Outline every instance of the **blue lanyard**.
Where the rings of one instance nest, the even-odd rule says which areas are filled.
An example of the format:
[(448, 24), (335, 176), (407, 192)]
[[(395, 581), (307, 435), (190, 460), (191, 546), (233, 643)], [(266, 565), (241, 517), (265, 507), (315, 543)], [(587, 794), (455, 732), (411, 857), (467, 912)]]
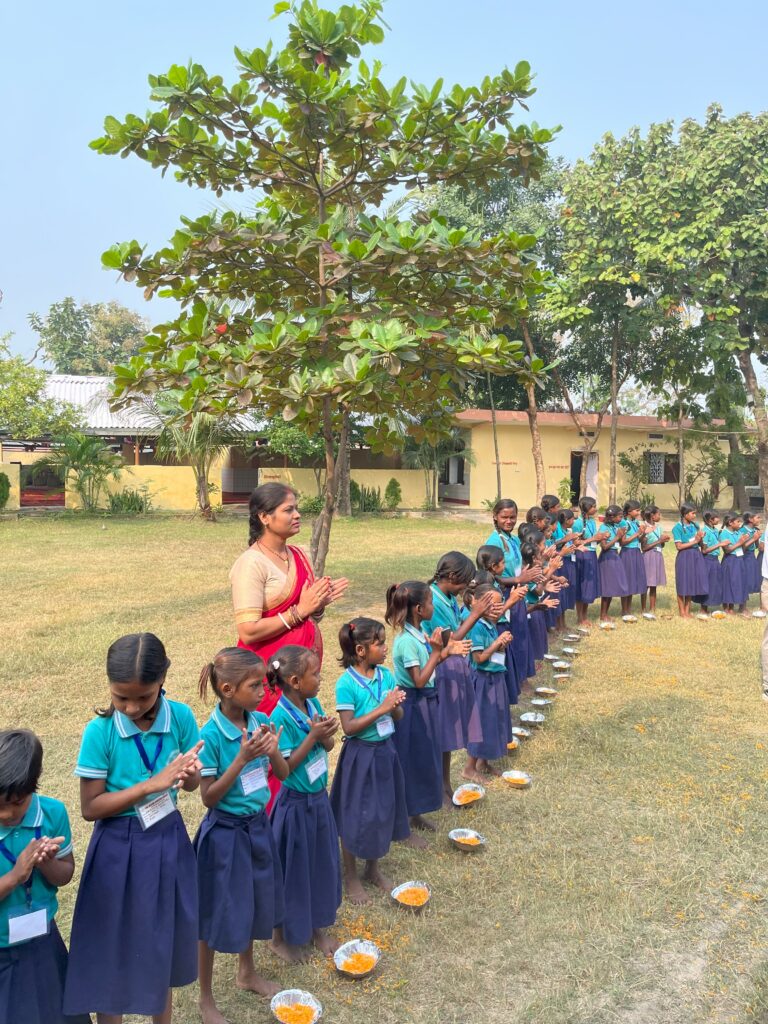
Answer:
[(164, 733), (159, 735), (153, 759), (150, 761), (145, 748), (140, 734), (134, 732), (133, 739), (142, 761), (148, 772), (152, 775), (157, 765), (162, 748), (164, 739)]
[[(288, 701), (282, 694), (278, 702), (281, 707), (285, 710), (296, 725), (306, 734), (310, 734), (311, 724), (309, 719), (301, 714), (290, 701)], [(309, 698), (307, 704), (310, 710), (319, 715), (319, 712), (311, 703)]]
[[(17, 858), (4, 842), (4, 840), (0, 840), (0, 852), (10, 863), (12, 868), (16, 866)], [(28, 908), (31, 908), (32, 898), (31, 900), (32, 888), (32, 871), (27, 881), (22, 884), (25, 891), (25, 900)], [(36, 826), (34, 829), (35, 839), (39, 840), (41, 837), (41, 828)]]
[(377, 666), (374, 677), (377, 683), (377, 692), (374, 692), (367, 679), (350, 666), (347, 670), (354, 680), (361, 686), (379, 703), (382, 699), (383, 687), (384, 683), (382, 674)]

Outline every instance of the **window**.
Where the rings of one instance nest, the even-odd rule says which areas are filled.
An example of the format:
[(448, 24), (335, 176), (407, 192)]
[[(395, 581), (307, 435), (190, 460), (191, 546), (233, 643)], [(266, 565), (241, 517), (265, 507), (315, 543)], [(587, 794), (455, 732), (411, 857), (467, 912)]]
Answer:
[(679, 460), (677, 455), (655, 451), (646, 453), (647, 463), (647, 483), (652, 484), (678, 483), (679, 479)]

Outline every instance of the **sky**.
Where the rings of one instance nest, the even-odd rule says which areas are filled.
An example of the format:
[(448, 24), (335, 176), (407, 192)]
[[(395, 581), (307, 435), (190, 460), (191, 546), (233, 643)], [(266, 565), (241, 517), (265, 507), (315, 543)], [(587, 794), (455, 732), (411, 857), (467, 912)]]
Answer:
[[(147, 76), (191, 59), (232, 82), (236, 79), (233, 46), (249, 49), (284, 37), (286, 18), (271, 21), (272, 0), (230, 0), (226, 5), (192, 0), (170, 5), (140, 0), (128, 5), (82, 0), (67, 4), (45, 0), (35, 4), (7, 1), (0, 12), (0, 87), (2, 138), (0, 145), (0, 292), (0, 336), (13, 331), (13, 351), (30, 355), (37, 339), (26, 318), (69, 295), (79, 302), (118, 301), (141, 312), (153, 324), (173, 314), (169, 302), (144, 302), (140, 290), (101, 268), (100, 254), (114, 242), (135, 238), (154, 251), (172, 235), (182, 214), (195, 216), (216, 204), (211, 194), (182, 185), (137, 159), (98, 156), (87, 144), (101, 133), (104, 117), (149, 110)], [(525, 119), (547, 127), (563, 126), (550, 150), (570, 161), (586, 156), (606, 131), (621, 135), (634, 125), (703, 116), (709, 103), (719, 102), (728, 115), (765, 108), (764, 46), (768, 31), (768, 7), (763, 0), (744, 0), (730, 8), (712, 0), (646, 0), (640, 5), (552, 0), (545, 4), (505, 0), (387, 0), (384, 16), (392, 31), (365, 56), (383, 61), (385, 79), (471, 84), (522, 59), (530, 62), (538, 86)]]

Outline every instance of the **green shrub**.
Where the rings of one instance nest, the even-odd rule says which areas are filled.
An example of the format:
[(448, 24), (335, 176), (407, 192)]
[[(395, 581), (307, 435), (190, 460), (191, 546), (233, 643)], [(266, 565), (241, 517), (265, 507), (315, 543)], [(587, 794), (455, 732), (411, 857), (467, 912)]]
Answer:
[(350, 503), (353, 509), (358, 508), (360, 503), (360, 487), (357, 482), (352, 479), (349, 486), (350, 496)]
[(357, 511), (361, 514), (377, 514), (382, 512), (383, 506), (380, 488), (367, 487), (366, 485), (360, 485)]
[(324, 504), (324, 497), (320, 495), (314, 495), (310, 496), (302, 496), (299, 501), (298, 506), (300, 512), (303, 516), (314, 517), (318, 516), (322, 511)]
[(397, 479), (391, 478), (386, 487), (384, 497), (384, 504), (387, 510), (392, 511), (396, 510), (402, 502), (402, 493), (401, 486)]
[(557, 494), (561, 505), (565, 508), (570, 508), (572, 499), (572, 491), (570, 478), (562, 478), (558, 485)]
[(4, 473), (0, 472), (0, 510), (4, 509), (8, 501), (10, 494), (10, 481), (8, 476)]
[(152, 496), (147, 486), (136, 489), (126, 488), (118, 492), (109, 494), (109, 513), (114, 514), (148, 514), (152, 508)]

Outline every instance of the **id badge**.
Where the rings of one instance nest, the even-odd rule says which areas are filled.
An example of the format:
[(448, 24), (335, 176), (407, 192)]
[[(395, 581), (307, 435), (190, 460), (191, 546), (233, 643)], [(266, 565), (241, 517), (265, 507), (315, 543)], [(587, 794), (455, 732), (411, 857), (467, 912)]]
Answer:
[(570, 559), (572, 563), (575, 563), (577, 561), (575, 552), (570, 555)]
[(327, 758), (324, 751), (315, 757), (312, 761), (308, 761), (306, 767), (307, 776), (310, 783), (314, 783), (316, 781), (328, 771)]
[(23, 908), (12, 912), (8, 914), (9, 945), (13, 945), (46, 935), (50, 932), (47, 909), (33, 903), (32, 906)]
[(142, 829), (146, 831), (176, 810), (175, 804), (167, 791), (150, 797), (142, 803), (136, 805), (135, 809)]
[(744, 556), (744, 552), (743, 548), (739, 548), (733, 553), (738, 557), (742, 557)]
[(240, 775), (240, 782), (243, 794), (247, 796), (256, 791), (267, 788), (267, 772), (263, 765), (258, 763), (251, 767)]
[(505, 653), (501, 651), (496, 651), (491, 654), (490, 661), (491, 663), (499, 665), (505, 665), (506, 662)]
[(394, 734), (395, 728), (393, 718), (389, 715), (385, 715), (376, 720), (376, 727), (379, 737), (386, 738)]

